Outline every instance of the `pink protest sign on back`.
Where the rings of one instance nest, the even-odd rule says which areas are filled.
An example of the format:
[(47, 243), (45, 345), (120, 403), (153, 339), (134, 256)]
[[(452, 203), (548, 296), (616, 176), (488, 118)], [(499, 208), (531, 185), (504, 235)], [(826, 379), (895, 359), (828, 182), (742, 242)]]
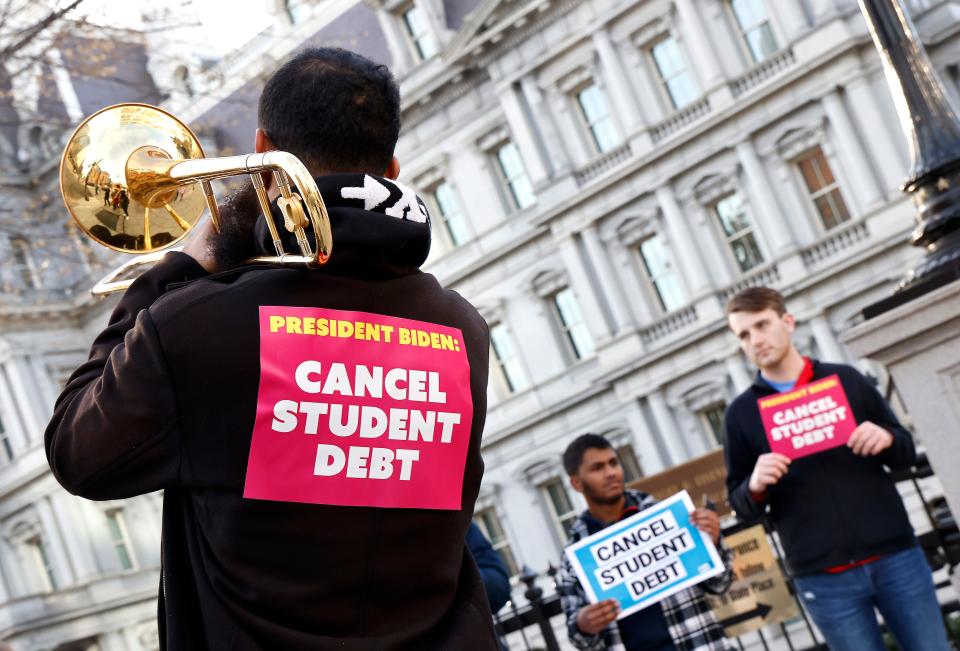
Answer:
[(260, 308), (260, 387), (244, 490), (245, 498), (333, 505), (460, 510), (462, 486), (473, 416), (469, 365), (460, 330), (442, 325), (375, 314), (319, 308), (264, 306)]
[(838, 375), (833, 375), (792, 390), (759, 399), (758, 403), (762, 420), (772, 452), (780, 453), (794, 459), (846, 444), (857, 425)]

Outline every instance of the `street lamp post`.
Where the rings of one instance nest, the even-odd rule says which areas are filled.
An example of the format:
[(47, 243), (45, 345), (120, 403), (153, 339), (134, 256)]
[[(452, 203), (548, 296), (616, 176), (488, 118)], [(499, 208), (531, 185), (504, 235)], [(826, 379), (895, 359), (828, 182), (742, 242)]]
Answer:
[(881, 56), (884, 71), (910, 152), (911, 168), (901, 190), (910, 194), (916, 209), (916, 227), (911, 237), (911, 244), (924, 248), (926, 253), (918, 264), (908, 271), (892, 295), (865, 308), (863, 313), (867, 320), (960, 278), (960, 120), (900, 0), (858, 0), (872, 38)]

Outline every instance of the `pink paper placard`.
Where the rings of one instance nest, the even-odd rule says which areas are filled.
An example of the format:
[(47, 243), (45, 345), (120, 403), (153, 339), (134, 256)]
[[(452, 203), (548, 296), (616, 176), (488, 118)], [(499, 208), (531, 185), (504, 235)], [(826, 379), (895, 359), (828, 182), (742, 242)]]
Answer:
[(251, 442), (244, 491), (246, 498), (331, 505), (460, 510), (462, 485), (473, 415), (469, 365), (460, 329), (435, 324), (368, 313), (315, 308), (264, 306), (260, 308), (260, 382), (255, 424)]
[(794, 459), (846, 444), (857, 425), (838, 375), (833, 375), (793, 390), (762, 398), (758, 400), (762, 420), (772, 452), (780, 453)]

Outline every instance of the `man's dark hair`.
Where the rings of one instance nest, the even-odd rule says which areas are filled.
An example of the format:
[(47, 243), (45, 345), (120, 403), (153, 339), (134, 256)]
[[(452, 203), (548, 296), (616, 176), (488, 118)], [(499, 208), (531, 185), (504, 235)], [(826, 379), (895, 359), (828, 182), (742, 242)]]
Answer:
[(358, 54), (338, 48), (321, 47), (302, 50), (282, 65), (268, 80), (259, 98), (258, 123), (277, 148), (297, 156), (310, 170), (328, 172), (368, 172), (381, 175), (391, 161), (400, 130), (400, 102), (399, 89), (389, 69)]
[(569, 444), (563, 454), (563, 463), (565, 471), (571, 476), (577, 474), (584, 457), (585, 452), (589, 449), (612, 449), (611, 443), (604, 437), (600, 435), (592, 433), (587, 433), (579, 436)]
[(747, 312), (751, 313), (760, 312), (769, 308), (774, 309), (779, 316), (783, 316), (787, 311), (783, 295), (776, 290), (766, 287), (751, 287), (738, 293), (729, 300), (726, 307), (726, 314), (729, 315), (735, 312)]

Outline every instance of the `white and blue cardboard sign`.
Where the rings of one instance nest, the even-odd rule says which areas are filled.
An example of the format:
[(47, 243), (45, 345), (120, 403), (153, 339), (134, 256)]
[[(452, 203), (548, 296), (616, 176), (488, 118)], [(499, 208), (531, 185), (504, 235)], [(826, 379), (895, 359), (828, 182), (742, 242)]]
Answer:
[(722, 573), (725, 569), (713, 542), (690, 522), (690, 514), (694, 507), (687, 491), (682, 491), (640, 512), (568, 547), (565, 551), (591, 604), (612, 598), (619, 602), (621, 609), (618, 620), (658, 602), (670, 595)]

